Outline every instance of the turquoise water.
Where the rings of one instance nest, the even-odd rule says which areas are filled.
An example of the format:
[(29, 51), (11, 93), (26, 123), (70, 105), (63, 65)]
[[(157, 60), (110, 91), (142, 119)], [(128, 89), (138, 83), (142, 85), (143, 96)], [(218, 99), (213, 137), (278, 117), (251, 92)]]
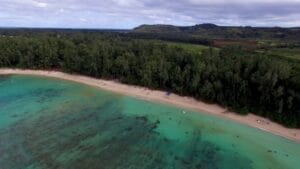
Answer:
[(66, 81), (42, 77), (12, 75), (14, 76), (0, 76), (0, 169), (145, 169), (300, 169), (300, 144), (238, 123), (205, 114), (187, 111), (183, 114), (183, 109), (174, 107), (140, 100), (99, 90), (91, 87)]

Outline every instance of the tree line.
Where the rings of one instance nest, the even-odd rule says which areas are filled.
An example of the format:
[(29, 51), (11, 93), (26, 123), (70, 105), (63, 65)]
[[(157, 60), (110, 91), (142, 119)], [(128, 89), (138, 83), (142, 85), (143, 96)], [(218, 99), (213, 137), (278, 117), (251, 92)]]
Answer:
[(107, 34), (96, 35), (82, 34), (74, 34), (66, 36), (50, 36), (46, 35), (32, 36), (26, 36), (0, 37), (0, 67), (11, 67), (35, 69), (54, 69), (72, 73), (77, 73), (98, 78), (115, 79), (124, 83), (144, 86), (155, 89), (159, 89), (193, 97), (210, 102), (220, 104), (241, 113), (253, 112), (290, 127), (300, 127), (300, 84), (299, 69), (294, 68), (295, 64), (268, 56), (266, 54), (247, 51), (237, 46), (226, 47), (217, 53), (209, 50), (199, 53), (192, 53), (179, 46), (169, 45), (165, 42), (149, 40), (144, 40)]

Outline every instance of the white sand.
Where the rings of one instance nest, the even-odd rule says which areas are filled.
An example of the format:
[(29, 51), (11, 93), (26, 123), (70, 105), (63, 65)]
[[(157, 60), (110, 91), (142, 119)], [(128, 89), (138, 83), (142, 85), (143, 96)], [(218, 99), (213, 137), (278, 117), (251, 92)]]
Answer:
[(77, 75), (73, 75), (55, 71), (33, 70), (11, 69), (0, 69), (0, 75), (9, 74), (31, 75), (35, 75), (51, 77), (63, 79), (77, 82), (92, 86), (98, 87), (102, 89), (146, 100), (157, 102), (165, 103), (174, 105), (178, 107), (186, 108), (192, 110), (211, 114), (223, 117), (229, 119), (263, 130), (295, 141), (300, 143), (300, 129), (291, 129), (284, 127), (265, 118), (260, 117), (253, 114), (250, 114), (246, 116), (242, 116), (232, 112), (228, 112), (227, 109), (215, 104), (208, 104), (194, 99), (190, 97), (185, 97), (173, 94), (167, 96), (165, 91), (151, 90), (143, 87), (133, 86), (123, 84), (113, 81), (104, 80), (92, 78), (84, 76)]

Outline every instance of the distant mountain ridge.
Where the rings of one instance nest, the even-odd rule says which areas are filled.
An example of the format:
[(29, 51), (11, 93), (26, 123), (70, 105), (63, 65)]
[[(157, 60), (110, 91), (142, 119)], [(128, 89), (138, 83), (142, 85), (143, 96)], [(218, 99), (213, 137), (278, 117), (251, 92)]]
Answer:
[(203, 23), (205, 24), (200, 24), (192, 26), (185, 26), (163, 25), (142, 25), (138, 27), (134, 28), (132, 32), (137, 33), (147, 33), (170, 34), (187, 34), (192, 35), (198, 37), (213, 39), (276, 39), (295, 40), (300, 41), (300, 27), (287, 28), (275, 27), (262, 27), (240, 26), (219, 26), (214, 24), (208, 23)]

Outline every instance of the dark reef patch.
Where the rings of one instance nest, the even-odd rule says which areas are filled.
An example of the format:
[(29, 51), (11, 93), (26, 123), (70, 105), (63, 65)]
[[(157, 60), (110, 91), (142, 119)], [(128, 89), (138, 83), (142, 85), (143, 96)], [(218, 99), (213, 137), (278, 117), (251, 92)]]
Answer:
[(12, 75), (0, 75), (0, 84), (5, 82), (9, 80), (10, 79)]
[(63, 94), (64, 89), (55, 89), (50, 88), (46, 89), (38, 89), (34, 90), (31, 94), (33, 97), (37, 97), (39, 103), (43, 103), (55, 98), (61, 96), (62, 92)]

